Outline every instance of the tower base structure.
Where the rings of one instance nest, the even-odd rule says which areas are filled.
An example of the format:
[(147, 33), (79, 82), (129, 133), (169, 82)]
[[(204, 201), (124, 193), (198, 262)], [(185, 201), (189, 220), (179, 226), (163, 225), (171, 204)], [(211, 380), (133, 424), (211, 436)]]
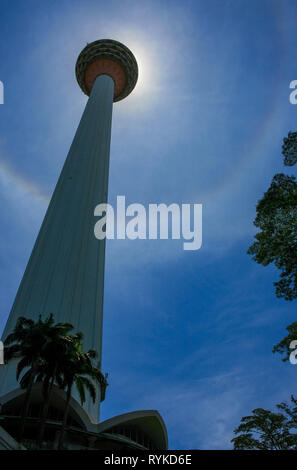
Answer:
[[(140, 410), (121, 414), (99, 423), (94, 422), (92, 417), (75, 399), (71, 398), (69, 415), (64, 443), (64, 449), (71, 450), (145, 450), (165, 450), (169, 447), (165, 423), (159, 413), (155, 410)], [(21, 447), (17, 442), (18, 430), (21, 409), (24, 401), (24, 390), (17, 389), (0, 398), (1, 413), (0, 418), (0, 450), (2, 445), (2, 449), (36, 449), (35, 441), (38, 434), (40, 412), (43, 400), (41, 384), (36, 384), (33, 389), (31, 406), (27, 417), (24, 437)], [(66, 397), (65, 392), (55, 386), (52, 393), (42, 448), (52, 450), (57, 448), (63, 417), (63, 413)]]

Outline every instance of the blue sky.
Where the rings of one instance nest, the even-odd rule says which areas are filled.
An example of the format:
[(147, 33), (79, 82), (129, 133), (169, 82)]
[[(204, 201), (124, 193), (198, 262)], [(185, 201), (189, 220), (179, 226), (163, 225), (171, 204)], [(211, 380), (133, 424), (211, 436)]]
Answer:
[(255, 207), (276, 172), (283, 171), (281, 153), (282, 140), (289, 130), (295, 131), (297, 107), (289, 103), (289, 83), (297, 78), (296, 45), (297, 4), (288, 0), (142, 0), (9, 1), (0, 0), (0, 80), (4, 83), (5, 101), (0, 107), (0, 215), (1, 297), (0, 332), (4, 326), (50, 198), (86, 102), (75, 80), (74, 69), (77, 56), (86, 43), (101, 38), (112, 38), (123, 42), (135, 53), (140, 69), (139, 84), (127, 99), (114, 105), (112, 132), (109, 201), (114, 204), (117, 195), (125, 195), (128, 203), (203, 203), (203, 245), (200, 251), (183, 251), (181, 240), (107, 240), (104, 315), (103, 370), (108, 372), (110, 384), (102, 410), (102, 419), (131, 410), (146, 408), (159, 410), (167, 424), (170, 449), (229, 449), (233, 431), (242, 417), (257, 407), (271, 408), (295, 392), (297, 370), (271, 353), (272, 348), (284, 335), (286, 326), (295, 320), (295, 304), (275, 298), (273, 282), (278, 277), (275, 268), (258, 266), (245, 252), (253, 240)]

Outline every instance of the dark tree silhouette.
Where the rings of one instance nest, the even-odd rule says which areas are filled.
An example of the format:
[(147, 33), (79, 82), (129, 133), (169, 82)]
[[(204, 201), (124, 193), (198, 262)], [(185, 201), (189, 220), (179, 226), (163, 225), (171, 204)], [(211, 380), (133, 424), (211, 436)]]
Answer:
[[(265, 266), (273, 262), (280, 271), (280, 280), (274, 283), (276, 288), (276, 295), (287, 300), (292, 300), (297, 298), (297, 184), (295, 176), (289, 176), (281, 173), (275, 175), (269, 188), (256, 206), (257, 215), (254, 221), (254, 225), (261, 230), (255, 236), (256, 241), (248, 248), (248, 254), (252, 255), (255, 261)], [(283, 149), (284, 163), (288, 166), (293, 166), (297, 160), (297, 132), (293, 133), (289, 132), (288, 137), (284, 139)]]
[(284, 402), (277, 406), (278, 412), (276, 413), (260, 408), (253, 410), (252, 415), (246, 416), (241, 419), (241, 424), (233, 432), (238, 435), (231, 440), (234, 445), (234, 450), (297, 450), (297, 400), (291, 395), (291, 406)]

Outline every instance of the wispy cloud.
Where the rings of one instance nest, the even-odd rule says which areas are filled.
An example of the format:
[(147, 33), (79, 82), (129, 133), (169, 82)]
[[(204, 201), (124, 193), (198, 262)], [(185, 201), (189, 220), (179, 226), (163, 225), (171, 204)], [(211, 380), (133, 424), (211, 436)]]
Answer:
[(16, 192), (21, 192), (23, 196), (27, 196), (31, 197), (36, 200), (40, 201), (43, 205), (48, 205), (50, 198), (50, 194), (47, 192), (35, 182), (25, 177), (21, 173), (14, 169), (9, 165), (7, 161), (0, 159), (0, 183), (2, 187), (2, 191), (6, 193), (6, 197), (8, 197)]

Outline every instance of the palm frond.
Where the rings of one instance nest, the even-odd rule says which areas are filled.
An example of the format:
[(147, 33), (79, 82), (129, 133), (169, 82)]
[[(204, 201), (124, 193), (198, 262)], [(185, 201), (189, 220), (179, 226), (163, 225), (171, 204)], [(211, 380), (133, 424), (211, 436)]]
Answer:
[(18, 381), (20, 376), (20, 375), (24, 368), (29, 367), (31, 364), (31, 362), (29, 358), (27, 357), (23, 357), (19, 362), (17, 366), (16, 377)]

